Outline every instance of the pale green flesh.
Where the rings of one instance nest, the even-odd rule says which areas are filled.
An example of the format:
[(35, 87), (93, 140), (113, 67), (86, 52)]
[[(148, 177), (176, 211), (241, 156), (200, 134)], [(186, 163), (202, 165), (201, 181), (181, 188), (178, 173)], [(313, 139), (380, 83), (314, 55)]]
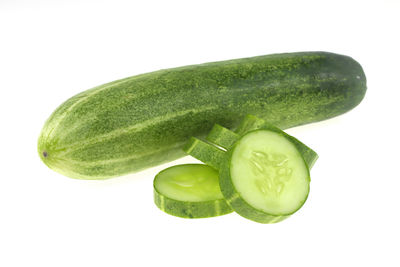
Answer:
[(308, 195), (310, 178), (307, 166), (301, 155), (293, 144), (286, 138), (278, 133), (266, 130), (258, 130), (245, 135), (236, 145), (232, 154), (230, 165), (230, 172), (233, 185), (243, 200), (256, 209), (272, 215), (283, 215), (290, 214), (294, 212), (303, 205)]
[(214, 169), (206, 165), (200, 164), (187, 164), (185, 165), (177, 165), (164, 170), (156, 176), (154, 184), (156, 190), (161, 194), (171, 199), (188, 202), (194, 202), (209, 201), (223, 199), (223, 196), (220, 190), (219, 183), (218, 172)]

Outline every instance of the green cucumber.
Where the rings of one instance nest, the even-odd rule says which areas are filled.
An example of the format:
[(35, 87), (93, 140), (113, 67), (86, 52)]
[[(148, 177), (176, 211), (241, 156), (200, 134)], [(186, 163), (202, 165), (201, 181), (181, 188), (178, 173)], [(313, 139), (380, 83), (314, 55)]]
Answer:
[(184, 156), (182, 147), (191, 136), (203, 137), (216, 122), (230, 129), (235, 129), (246, 114), (253, 114), (283, 129), (294, 126), (327, 119), (345, 113), (359, 104), (366, 92), (366, 78), (360, 65), (350, 57), (324, 52), (303, 52), (271, 55), (210, 63), (163, 70), (131, 77), (96, 87), (70, 98), (56, 109), (44, 125), (38, 141), (38, 152), (43, 162), (53, 170), (70, 177), (84, 179), (102, 179), (130, 173)]
[(185, 164), (173, 166), (164, 170), (157, 174), (154, 180), (154, 200), (156, 205), (165, 212), (172, 215), (185, 218), (201, 218), (212, 217), (227, 214), (233, 211), (224, 199), (219, 187), (219, 182), (218, 173), (215, 169), (203, 164)]
[(248, 133), (238, 140), (232, 148), (228, 150), (225, 160), (220, 168), (220, 188), (226, 200), (233, 209), (240, 215), (251, 220), (262, 223), (273, 223), (278, 222), (290, 216), (303, 206), (308, 196), (310, 180), (309, 169), (300, 152), (294, 144), (286, 136), (274, 131), (268, 130), (257, 130)]
[(284, 135), (291, 140), (291, 142), (295, 145), (302, 155), (310, 169), (314, 165), (318, 158), (318, 154), (313, 150), (300, 141), (294, 137), (284, 132), (280, 129), (263, 120), (256, 117), (252, 115), (247, 115), (242, 121), (235, 133), (217, 124), (216, 123), (207, 136), (206, 140), (218, 146), (228, 149), (242, 136), (247, 133), (254, 130), (263, 129), (274, 131), (280, 133)]

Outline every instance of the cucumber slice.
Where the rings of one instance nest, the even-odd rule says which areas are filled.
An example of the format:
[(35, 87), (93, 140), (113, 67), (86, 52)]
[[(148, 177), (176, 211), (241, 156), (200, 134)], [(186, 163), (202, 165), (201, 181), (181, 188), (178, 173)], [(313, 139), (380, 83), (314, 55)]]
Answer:
[[(319, 156), (316, 152), (294, 137), (284, 132), (277, 127), (269, 123), (264, 120), (252, 115), (247, 115), (242, 121), (236, 131), (236, 135), (242, 136), (247, 133), (251, 131), (260, 129), (264, 129), (284, 134), (297, 148), (303, 156), (306, 162), (310, 169), (311, 169), (317, 160)], [(226, 142), (225, 140), (220, 142)]]
[(226, 152), (211, 144), (194, 137), (191, 137), (187, 144), (184, 146), (183, 150), (189, 155), (218, 170), (222, 163)]
[(263, 129), (250, 132), (246, 134), (236, 142), (234, 146), (228, 150), (227, 155), (220, 168), (220, 188), (227, 202), (239, 215), (257, 222), (264, 223), (272, 223), (280, 221), (286, 218), (298, 210), (305, 202), (309, 193), (310, 176), (308, 167), (297, 147), (286, 135), (270, 130)]
[(243, 135), (252, 130), (256, 130), (262, 128), (266, 121), (253, 115), (248, 114), (245, 117), (241, 122), (237, 128), (235, 132), (239, 135)]
[(232, 212), (232, 208), (226, 202), (220, 190), (218, 172), (212, 167), (202, 164), (184, 164), (173, 166), (163, 170), (157, 174), (154, 180), (154, 200), (156, 205), (165, 212), (172, 215), (185, 218), (201, 218), (212, 217), (227, 214)]
[(206, 140), (221, 147), (225, 149), (229, 149), (240, 137), (241, 136), (232, 131), (218, 124), (214, 124), (213, 128), (211, 130), (208, 135), (207, 134)]

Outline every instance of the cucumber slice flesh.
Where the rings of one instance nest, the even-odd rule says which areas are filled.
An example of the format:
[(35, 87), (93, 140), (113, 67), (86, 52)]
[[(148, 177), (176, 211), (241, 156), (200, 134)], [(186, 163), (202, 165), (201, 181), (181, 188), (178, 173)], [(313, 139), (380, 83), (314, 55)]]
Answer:
[[(229, 169), (228, 175), (220, 179), (230, 179), (233, 188), (223, 188), (221, 184), (222, 191), (227, 199), (232, 199), (232, 190), (238, 194), (237, 197), (241, 198), (247, 204), (244, 211), (245, 217), (251, 219), (252, 209), (257, 216), (257, 221), (264, 222), (273, 222), (273, 216), (283, 216), (292, 214), (302, 206), (306, 200), (309, 192), (310, 177), (308, 168), (302, 156), (296, 147), (288, 138), (283, 135), (273, 131), (263, 130), (258, 130), (249, 133), (242, 137), (235, 145), (231, 151), (227, 168)], [(232, 208), (242, 215), (243, 207), (236, 207), (233, 202)], [(267, 220), (260, 219), (260, 212), (266, 215)], [(237, 202), (239, 206), (241, 202)]]
[(154, 180), (154, 196), (155, 204), (162, 210), (173, 215), (186, 218), (198, 218), (211, 217), (230, 213), (232, 210), (225, 200), (220, 190), (218, 172), (213, 168), (203, 164), (185, 164), (183, 165), (177, 165), (166, 169), (157, 174)]
[(178, 165), (161, 172), (157, 175), (155, 182), (155, 186), (160, 193), (170, 198), (183, 201), (205, 201), (224, 198), (219, 188), (218, 172), (212, 168), (202, 164), (190, 164), (188, 165)]

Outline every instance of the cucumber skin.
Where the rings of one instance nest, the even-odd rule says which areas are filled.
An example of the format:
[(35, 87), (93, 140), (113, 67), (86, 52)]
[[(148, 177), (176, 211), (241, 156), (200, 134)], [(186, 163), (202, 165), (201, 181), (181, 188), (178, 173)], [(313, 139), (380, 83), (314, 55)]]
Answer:
[(350, 57), (324, 52), (302, 52), (296, 53), (278, 54), (210, 63), (163, 70), (126, 78), (85, 91), (69, 99), (56, 109), (46, 122), (38, 140), (38, 152), (41, 158), (48, 167), (69, 177), (84, 179), (104, 179), (129, 173), (176, 159), (185, 155), (181, 148), (191, 136), (204, 136), (216, 122), (234, 130), (245, 114), (253, 114), (282, 129), (330, 118), (346, 112), (358, 105), (364, 97), (366, 90), (366, 78), (360, 65)]
[[(225, 199), (197, 202), (185, 202), (172, 199), (165, 196), (161, 194), (154, 188), (154, 201), (157, 207), (161, 210), (171, 215), (183, 218), (206, 218), (219, 216), (227, 214), (233, 212), (232, 208), (228, 205)], [(215, 207), (218, 206), (218, 209)]]

